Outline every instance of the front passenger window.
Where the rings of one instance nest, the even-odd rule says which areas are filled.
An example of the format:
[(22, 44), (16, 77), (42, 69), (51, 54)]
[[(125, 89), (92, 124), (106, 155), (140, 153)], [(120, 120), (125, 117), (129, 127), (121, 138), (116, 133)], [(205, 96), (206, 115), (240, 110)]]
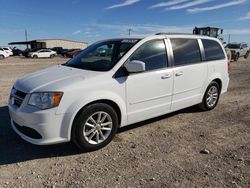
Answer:
[(162, 40), (153, 40), (145, 43), (138, 48), (130, 58), (130, 61), (134, 60), (138, 60), (143, 62), (145, 63), (146, 71), (147, 71), (164, 68), (167, 67), (167, 55), (164, 41)]

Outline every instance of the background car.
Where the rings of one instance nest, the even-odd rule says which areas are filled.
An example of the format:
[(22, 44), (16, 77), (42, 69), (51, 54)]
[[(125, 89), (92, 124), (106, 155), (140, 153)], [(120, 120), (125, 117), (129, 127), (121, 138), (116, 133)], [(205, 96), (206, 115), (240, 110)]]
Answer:
[(83, 51), (81, 50), (77, 49), (79, 50), (75, 50), (67, 54), (67, 57), (72, 58), (76, 56), (81, 52)]
[(231, 52), (232, 56), (232, 60), (233, 58), (236, 62), (240, 57), (248, 58), (249, 54), (249, 48), (247, 44), (245, 43), (230, 43), (226, 45), (226, 48), (229, 48)]
[(5, 51), (5, 50), (2, 49), (4, 48), (0, 48), (0, 60), (1, 60), (9, 56)]
[(13, 48), (12, 50), (13, 54), (13, 56), (21, 56), (23, 53), (23, 51), (17, 48)]
[(13, 55), (12, 49), (9, 47), (3, 47), (3, 49), (9, 56)]
[(80, 51), (82, 49), (70, 49), (64, 53), (63, 56), (66, 57), (70, 58), (74, 57), (74, 54), (78, 52), (76, 51)]
[(55, 51), (58, 55), (61, 55), (64, 49), (61, 47), (54, 47), (49, 50)]
[(56, 52), (49, 49), (41, 49), (40, 50), (33, 52), (31, 52), (29, 53), (29, 57), (34, 58), (52, 58), (56, 56), (57, 54)]

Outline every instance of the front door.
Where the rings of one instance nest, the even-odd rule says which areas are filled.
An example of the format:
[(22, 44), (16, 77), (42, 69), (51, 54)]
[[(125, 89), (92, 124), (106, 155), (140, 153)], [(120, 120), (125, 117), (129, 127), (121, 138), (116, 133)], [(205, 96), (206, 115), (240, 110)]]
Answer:
[(163, 40), (153, 40), (147, 42), (140, 46), (130, 58), (130, 60), (137, 60), (145, 62), (146, 72), (130, 74), (126, 80), (127, 104), (128, 124), (130, 124), (161, 115), (166, 113), (170, 110), (171, 106), (172, 93), (173, 83), (173, 72), (171, 68), (168, 68), (167, 54), (165, 44)]

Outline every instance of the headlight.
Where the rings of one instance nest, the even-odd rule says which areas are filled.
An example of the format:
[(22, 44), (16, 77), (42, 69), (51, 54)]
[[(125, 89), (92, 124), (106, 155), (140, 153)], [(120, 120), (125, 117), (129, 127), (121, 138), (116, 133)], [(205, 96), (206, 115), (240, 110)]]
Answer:
[(40, 93), (35, 93), (31, 94), (28, 104), (34, 106), (35, 106), (41, 109), (49, 109), (55, 107), (57, 107), (60, 103), (61, 99), (63, 95), (63, 93), (61, 92), (42, 92)]

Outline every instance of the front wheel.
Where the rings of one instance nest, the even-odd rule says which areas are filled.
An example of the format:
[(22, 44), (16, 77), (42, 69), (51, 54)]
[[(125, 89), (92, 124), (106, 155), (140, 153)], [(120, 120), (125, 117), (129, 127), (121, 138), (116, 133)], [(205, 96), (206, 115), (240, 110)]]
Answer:
[(237, 62), (239, 58), (239, 54), (236, 54), (234, 58), (234, 62), (235, 60)]
[(212, 81), (207, 88), (205, 93), (203, 99), (202, 103), (199, 105), (200, 109), (204, 110), (205, 111), (211, 110), (215, 108), (219, 100), (220, 94), (220, 88), (217, 82), (213, 81)]
[(83, 109), (77, 116), (74, 122), (72, 130), (72, 141), (82, 150), (91, 151), (99, 149), (109, 144), (115, 135), (117, 131), (118, 127), (118, 118), (117, 114), (114, 109), (110, 106), (106, 104), (101, 103), (97, 103), (88, 106)]
[(245, 59), (247, 59), (249, 55), (250, 52), (247, 52), (244, 56)]
[(4, 55), (0, 55), (0, 60), (1, 60), (5, 58)]

